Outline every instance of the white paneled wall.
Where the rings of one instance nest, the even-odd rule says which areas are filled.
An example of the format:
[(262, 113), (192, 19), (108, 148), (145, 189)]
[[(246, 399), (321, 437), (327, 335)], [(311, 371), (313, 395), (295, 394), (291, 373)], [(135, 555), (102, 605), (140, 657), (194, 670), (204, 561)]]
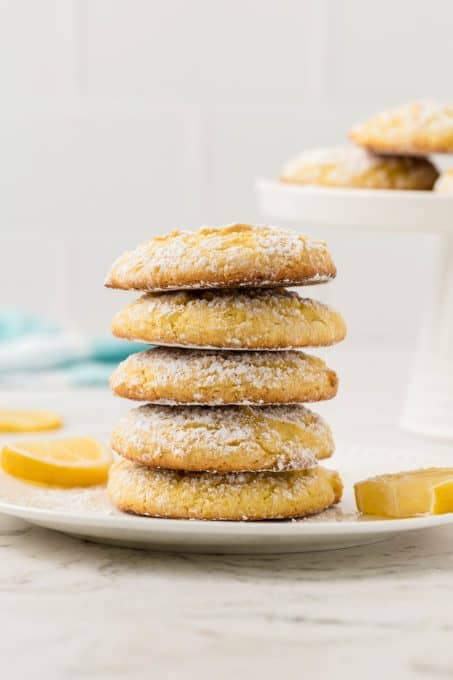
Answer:
[[(252, 183), (256, 175), (275, 175), (286, 158), (305, 147), (342, 142), (349, 124), (367, 113), (413, 98), (429, 96), (453, 100), (450, 67), (453, 62), (453, 3), (449, 0), (382, 0), (378, 3), (355, 0), (72, 0), (0, 0), (0, 304), (18, 307), (99, 333), (107, 331), (111, 315), (128, 297), (103, 290), (102, 280), (110, 262), (121, 250), (168, 228), (245, 219), (263, 221), (256, 209)], [(330, 232), (321, 234), (330, 241), (341, 275), (335, 284), (315, 292), (343, 309), (350, 323), (352, 342), (369, 340), (413, 342), (434, 266), (435, 242), (428, 238)]]

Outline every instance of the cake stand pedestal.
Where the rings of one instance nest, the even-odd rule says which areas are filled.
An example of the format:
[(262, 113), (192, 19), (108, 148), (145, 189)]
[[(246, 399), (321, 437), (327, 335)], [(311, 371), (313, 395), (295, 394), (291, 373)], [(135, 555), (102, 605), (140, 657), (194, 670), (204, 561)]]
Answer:
[(266, 217), (284, 219), (321, 227), (397, 232), (438, 234), (441, 244), (434, 298), (421, 332), (414, 366), (401, 419), (401, 425), (407, 429), (422, 434), (453, 439), (453, 195), (439, 195), (432, 192), (349, 189), (338, 189), (289, 185), (274, 180), (258, 179), (256, 184), (258, 203), (261, 211)]

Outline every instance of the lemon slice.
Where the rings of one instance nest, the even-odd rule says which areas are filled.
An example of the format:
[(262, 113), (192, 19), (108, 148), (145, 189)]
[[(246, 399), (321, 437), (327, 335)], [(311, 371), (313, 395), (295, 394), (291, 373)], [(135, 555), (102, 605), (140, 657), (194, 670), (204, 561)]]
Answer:
[(0, 432), (29, 432), (45, 430), (57, 429), (62, 426), (62, 420), (56, 413), (48, 411), (22, 410), (0, 409)]
[(365, 514), (393, 518), (403, 518), (431, 514), (443, 514), (453, 512), (453, 468), (430, 468), (379, 476), (354, 484), (356, 503), (359, 511)]
[(106, 482), (109, 467), (112, 461), (112, 451), (92, 438), (76, 438), (32, 440), (12, 443), (3, 447), (1, 458), (1, 467), (8, 473), (19, 478), (44, 485), (70, 487), (75, 486), (88, 486)]

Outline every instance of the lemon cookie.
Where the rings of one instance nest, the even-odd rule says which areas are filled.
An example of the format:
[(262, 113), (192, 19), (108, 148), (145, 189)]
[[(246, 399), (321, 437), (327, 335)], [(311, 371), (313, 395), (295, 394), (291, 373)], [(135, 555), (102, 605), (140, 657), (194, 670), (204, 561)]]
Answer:
[(118, 366), (111, 377), (110, 384), (114, 393), (121, 397), (163, 404), (202, 404), (211, 405), (234, 404), (287, 404), (332, 399), (337, 393), (338, 381), (336, 373), (328, 368), (321, 359), (296, 351), (270, 352), (239, 352), (208, 350), (196, 350), (160, 347), (132, 355)]
[(377, 155), (359, 147), (345, 146), (306, 151), (287, 164), (282, 173), (281, 181), (288, 183), (336, 187), (343, 187), (381, 189), (416, 190), (431, 190), (438, 175), (437, 171), (432, 163), (426, 159), (420, 158)]
[(174, 231), (165, 236), (153, 238), (132, 251), (124, 253), (113, 264), (105, 283), (106, 287), (150, 291), (203, 288), (275, 286), (307, 284), (324, 282), (335, 277), (336, 269), (324, 242), (317, 241), (307, 236), (290, 231), (266, 226), (261, 227), (242, 224), (234, 224), (218, 228), (203, 228), (195, 232)]
[(316, 465), (317, 460), (330, 457), (335, 449), (330, 429), (321, 417), (302, 406), (226, 406), (220, 407), (143, 405), (132, 410), (120, 420), (111, 435), (111, 447), (124, 457), (148, 466), (180, 470), (222, 472), (305, 469)]
[(108, 492), (114, 505), (124, 511), (140, 515), (181, 519), (220, 520), (259, 520), (303, 517), (323, 511), (340, 500), (342, 495), (342, 482), (338, 473), (320, 467), (309, 470), (274, 473), (270, 472), (230, 474), (194, 473), (151, 469), (123, 460), (114, 463), (109, 472)]
[(275, 350), (301, 347), (330, 345), (342, 340), (346, 333), (345, 323), (339, 313), (319, 302), (301, 297), (296, 293), (283, 289), (254, 289), (249, 291), (239, 290), (213, 291), (183, 291), (147, 294), (130, 304), (115, 316), (112, 323), (112, 332), (117, 337), (140, 340), (154, 344), (173, 346), (228, 349), (270, 349)]
[(453, 168), (451, 168), (442, 173), (438, 180), (435, 182), (434, 190), (439, 193), (453, 193)]
[(389, 112), (379, 113), (368, 120), (354, 127), (350, 132), (351, 139), (360, 145), (380, 153), (408, 154), (453, 153), (453, 105), (443, 105), (433, 102), (426, 102), (422, 101), (408, 104)]

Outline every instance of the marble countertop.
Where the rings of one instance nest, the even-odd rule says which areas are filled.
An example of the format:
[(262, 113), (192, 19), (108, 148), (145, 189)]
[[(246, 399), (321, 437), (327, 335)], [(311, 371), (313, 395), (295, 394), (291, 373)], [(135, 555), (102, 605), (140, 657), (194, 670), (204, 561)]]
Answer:
[[(305, 678), (336, 677), (453, 678), (453, 613), (450, 601), (453, 590), (453, 526), (406, 534), (378, 544), (338, 551), (285, 555), (250, 556), (162, 554), (90, 544), (4, 517), (0, 517), (0, 631), (1, 664), (4, 678), (88, 679), (145, 678), (227, 678), (274, 677)], [(323, 409), (338, 436), (366, 444), (397, 442), (428, 450), (433, 447), (445, 449), (447, 465), (452, 463), (451, 445), (416, 438), (399, 431), (395, 425), (408, 369), (408, 359), (405, 351), (381, 352), (378, 360), (369, 349), (359, 352), (335, 351), (335, 365), (343, 376), (342, 395)], [(124, 411), (124, 403), (113, 399), (111, 413), (92, 415), (108, 427), (109, 419)], [(45, 405), (62, 404), (62, 395), (48, 393)], [(69, 398), (83, 410), (84, 393), (74, 393)], [(11, 403), (16, 396), (0, 395)]]

